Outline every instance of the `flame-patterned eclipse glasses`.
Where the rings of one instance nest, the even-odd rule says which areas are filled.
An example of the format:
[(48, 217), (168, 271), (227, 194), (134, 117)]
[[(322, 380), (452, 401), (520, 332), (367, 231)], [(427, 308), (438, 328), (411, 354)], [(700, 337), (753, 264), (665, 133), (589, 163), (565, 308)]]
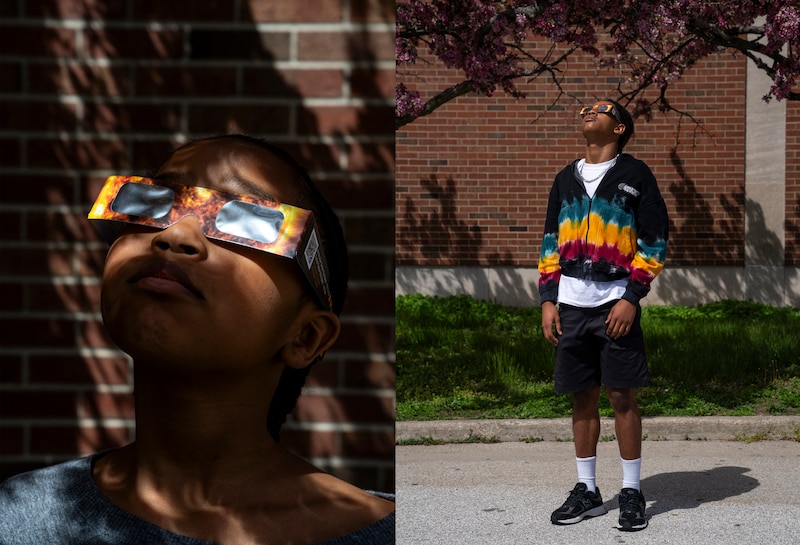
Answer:
[(332, 309), (327, 263), (319, 244), (314, 217), (311, 211), (273, 201), (242, 195), (231, 194), (196, 186), (190, 186), (135, 176), (111, 176), (106, 181), (88, 216), (105, 241), (110, 244), (117, 238), (126, 225), (131, 224), (166, 229), (190, 214), (196, 216), (206, 238), (232, 243), (295, 260), (310, 283), (322, 307), (328, 310)]
[(623, 123), (618, 115), (616, 110), (613, 105), (605, 104), (595, 104), (597, 105), (583, 107), (579, 112), (580, 117), (583, 118), (590, 112), (594, 110), (598, 113), (603, 113), (608, 114), (615, 118), (619, 123)]

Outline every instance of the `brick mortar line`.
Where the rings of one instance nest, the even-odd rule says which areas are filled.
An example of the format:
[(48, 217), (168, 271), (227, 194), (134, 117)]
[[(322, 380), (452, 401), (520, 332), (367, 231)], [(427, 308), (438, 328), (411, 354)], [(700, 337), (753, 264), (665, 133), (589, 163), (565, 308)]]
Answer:
[(354, 395), (368, 395), (381, 398), (395, 398), (395, 388), (367, 388), (345, 387), (321, 387), (311, 386), (313, 387), (303, 388), (303, 395), (314, 396), (321, 396), (332, 397)]
[[(47, 139), (79, 143), (100, 140), (120, 140), (130, 143), (142, 142), (171, 144), (176, 140), (206, 136), (207, 132), (179, 131), (166, 133), (122, 132), (51, 131), (47, 130), (37, 131), (8, 130), (0, 127), (0, 137), (24, 140), (36, 140)], [(393, 136), (382, 133), (371, 135), (348, 134), (342, 135), (311, 135), (307, 136), (282, 133), (259, 133), (258, 136), (276, 140), (283, 144), (328, 145), (364, 143), (384, 143), (389, 144), (395, 140)], [(117, 174), (115, 170), (104, 168), (40, 168), (32, 167), (0, 167), (0, 175), (31, 173), (35, 174), (42, 173), (50, 175), (57, 174), (63, 176), (94, 175), (99, 176)], [(365, 178), (394, 179), (394, 173), (376, 172), (353, 172), (352, 175)], [(338, 174), (343, 173), (352, 174), (346, 169), (333, 169), (320, 172), (324, 174)]]
[(40, 320), (55, 319), (81, 323), (82, 322), (92, 322), (102, 320), (102, 316), (100, 311), (93, 312), (81, 311), (74, 311), (63, 310), (59, 311), (35, 310), (24, 310), (20, 312), (0, 311), (0, 319), (29, 319)]
[[(128, 355), (119, 349), (108, 347), (82, 347), (76, 346), (54, 347), (21, 346), (14, 348), (0, 347), (0, 355), (33, 356), (77, 356), (87, 358), (108, 358), (121, 357), (130, 359)], [(324, 361), (328, 363), (367, 362), (394, 363), (395, 359), (394, 353), (374, 350), (370, 351), (357, 351), (334, 348), (327, 353)], [(5, 318), (23, 318), (28, 316), (21, 314), (10, 314)], [(36, 316), (40, 318), (53, 318), (50, 316)]]
[[(295, 97), (263, 98), (256, 94), (206, 95), (193, 97), (177, 94), (166, 94), (155, 97), (140, 95), (117, 95), (47, 94), (36, 95), (28, 94), (5, 94), (0, 94), (0, 99), (8, 103), (20, 102), (61, 104), (68, 105), (83, 104), (106, 105), (140, 105), (167, 106), (180, 104), (206, 106), (212, 105), (219, 106), (249, 106), (280, 105), (295, 106), (299, 104), (310, 107), (351, 107), (356, 108), (368, 106), (394, 106), (394, 100), (387, 97), (354, 97), (343, 95), (333, 97), (311, 97), (299, 95)], [(164, 131), (153, 131), (162, 135)]]
[[(393, 69), (397, 66), (393, 60), (328, 60), (310, 59), (306, 60), (290, 59), (272, 60), (234, 59), (228, 60), (180, 58), (137, 58), (123, 59), (103, 57), (59, 56), (0, 55), (2, 61), (20, 62), (30, 66), (53, 65), (67, 67), (71, 65), (106, 68), (150, 68), (154, 67), (173, 68), (241, 68), (288, 70), (322, 70), (364, 68)], [(24, 93), (4, 92), (3, 95), (20, 95)]]
[[(65, 427), (76, 425), (80, 427), (101, 426), (117, 427), (135, 425), (136, 421), (134, 417), (126, 418), (117, 416), (105, 417), (78, 417), (74, 416), (56, 417), (3, 417), (0, 421), (0, 427), (46, 426)], [(340, 433), (355, 432), (384, 433), (394, 431), (394, 423), (362, 423), (340, 422), (333, 420), (317, 420), (313, 421), (288, 421), (282, 429), (296, 431), (321, 432), (336, 432)], [(100, 392), (104, 393), (121, 393), (119, 392)]]
[(106, 347), (90, 347), (86, 346), (82, 347), (75, 346), (52, 348), (51, 347), (43, 348), (35, 346), (30, 347), (8, 348), (0, 348), (0, 354), (5, 355), (10, 355), (51, 356), (69, 356), (92, 357), (102, 358), (123, 357), (129, 357), (119, 349)]
[(74, 30), (97, 29), (109, 29), (183, 30), (187, 28), (207, 30), (232, 30), (251, 31), (255, 30), (261, 33), (268, 33), (278, 31), (284, 31), (288, 33), (306, 33), (329, 29), (335, 32), (369, 31), (374, 32), (395, 32), (395, 23), (387, 22), (356, 23), (345, 21), (313, 22), (273, 22), (263, 23), (251, 21), (228, 22), (181, 21), (159, 22), (145, 20), (137, 21), (130, 21), (123, 18), (113, 19), (109, 22), (104, 19), (92, 19), (88, 20), (75, 18), (68, 19), (43, 17), (39, 18), (29, 17), (7, 18), (0, 24), (0, 28), (6, 27), (25, 26), (51, 28), (62, 28)]
[[(17, 384), (4, 383), (0, 385), (0, 394), (7, 393), (75, 393), (82, 394), (91, 393), (113, 394), (126, 396), (134, 393), (134, 387), (132, 382), (108, 383), (84, 382), (70, 382), (66, 383), (60, 382), (34, 382), (30, 381)], [(37, 417), (20, 417), (25, 420)], [(4, 417), (3, 422), (7, 422)]]
[[(394, 461), (388, 461), (384, 458), (356, 458), (332, 456), (328, 457), (314, 457), (305, 459), (316, 465), (339, 468), (354, 467), (361, 467), (381, 469), (390, 469), (394, 467)], [(34, 462), (55, 463), (58, 461), (68, 461), (84, 456), (79, 454), (24, 454), (20, 455), (0, 455), (0, 463), (17, 463)]]
[(394, 462), (381, 458), (373, 458), (369, 457), (361, 458), (357, 458), (334, 456), (328, 457), (314, 457), (306, 458), (309, 462), (315, 465), (339, 468), (350, 467), (373, 467), (377, 466), (378, 469), (390, 469), (394, 467)]
[[(138, 170), (143, 173), (144, 169), (126, 168), (116, 169), (110, 173), (98, 173), (89, 169), (85, 170), (66, 168), (62, 169), (56, 168), (48, 169), (19, 167), (17, 168), (0, 168), (0, 179), (4, 176), (34, 176), (38, 177), (55, 176), (69, 177), (74, 176), (97, 177), (106, 177), (119, 174), (123, 170), (130, 172)], [(385, 184), (394, 182), (394, 176), (390, 173), (353, 172), (345, 169), (310, 173), (312, 179), (320, 183), (333, 183), (345, 180), (349, 182), (363, 182), (371, 184)], [(65, 206), (73, 205), (44, 205), (32, 203), (19, 203), (15, 204), (0, 204), (0, 211), (59, 211)], [(342, 215), (367, 214), (376, 217), (387, 217), (394, 209), (388, 206), (379, 208), (346, 208), (344, 206), (337, 208), (337, 213)], [(388, 140), (377, 139), (372, 141), (367, 140), (348, 142), (344, 143), (378, 143), (391, 144)], [(86, 208), (76, 204), (74, 212), (83, 212), (88, 213), (92, 203), (87, 203)], [(311, 142), (311, 144), (330, 144), (326, 142)], [(77, 184), (77, 180), (71, 182)]]
[(116, 417), (102, 418), (73, 418), (42, 418), (38, 419), (6, 418), (2, 419), (2, 427), (45, 427), (67, 427), (94, 428), (98, 427), (121, 428), (128, 428), (136, 426), (133, 418), (129, 419)]
[(300, 422), (294, 421), (290, 421), (286, 423), (283, 429), (295, 431), (322, 432), (337, 432), (341, 433), (354, 432), (384, 433), (394, 431), (394, 424), (360, 423), (340, 422), (325, 420), (319, 420), (317, 421), (306, 421)]
[[(8, 282), (22, 283), (34, 286), (101, 286), (101, 276), (62, 275), (54, 276), (51, 274), (44, 274), (40, 276), (33, 276), (30, 274), (12, 274), (8, 275), (0, 275), (0, 284)], [(12, 314), (17, 314), (12, 311), (0, 311), (0, 316), (5, 313)], [(35, 248), (35, 244), (31, 246), (25, 245), (26, 248)], [(97, 248), (88, 248), (86, 249), (98, 250), (103, 249), (99, 247)], [(0, 249), (8, 247), (0, 243)], [(73, 248), (63, 248), (66, 249), (75, 249)], [(42, 248), (45, 249), (53, 249), (51, 248)]]

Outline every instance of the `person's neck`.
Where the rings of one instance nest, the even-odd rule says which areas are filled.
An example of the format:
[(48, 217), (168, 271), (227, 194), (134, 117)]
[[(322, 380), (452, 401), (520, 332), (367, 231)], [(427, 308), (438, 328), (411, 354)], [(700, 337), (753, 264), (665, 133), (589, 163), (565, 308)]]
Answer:
[(589, 164), (597, 164), (606, 162), (611, 160), (618, 154), (616, 141), (615, 143), (597, 144), (587, 143), (585, 161)]
[(199, 381), (187, 383), (168, 380), (137, 372), (135, 393), (136, 440), (126, 448), (123, 467), (138, 485), (156, 486), (162, 490), (194, 490), (198, 497), (222, 497), (247, 481), (279, 469), (269, 462), (285, 457), (286, 453), (268, 434), (266, 426), (270, 397), (267, 393), (273, 391), (275, 385), (256, 379), (247, 383), (219, 380), (203, 384)]
[[(302, 520), (317, 520), (313, 506), (321, 501), (320, 484), (329, 476), (277, 444), (266, 431), (266, 419), (271, 395), (278, 377), (272, 383), (261, 374), (249, 381), (218, 379), (205, 385), (163, 378), (162, 371), (145, 378), (139, 367), (136, 373), (136, 441), (100, 457), (94, 464), (93, 477), (100, 490), (118, 507), (170, 532), (208, 541), (231, 543), (267, 543), (270, 535), (280, 542), (299, 542), (296, 534), (310, 532), (316, 541), (329, 538), (330, 529), (314, 531), (315, 525), (295, 528), (286, 524), (287, 513), (295, 515), (304, 508), (307, 512)], [(379, 518), (375, 516), (365, 523), (362, 519), (344, 526), (346, 531), (353, 531)]]

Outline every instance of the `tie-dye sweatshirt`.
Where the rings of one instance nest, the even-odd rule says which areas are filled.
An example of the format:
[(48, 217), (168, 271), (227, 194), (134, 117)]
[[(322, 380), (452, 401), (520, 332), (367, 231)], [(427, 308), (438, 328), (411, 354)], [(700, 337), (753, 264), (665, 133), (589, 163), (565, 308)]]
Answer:
[(577, 161), (563, 169), (556, 177), (550, 193), (538, 270), (540, 274), (539, 290), (542, 301), (557, 302), (558, 284), (562, 275), (598, 282), (613, 281), (628, 278), (628, 284), (623, 298), (635, 304), (649, 292), (651, 282), (664, 266), (668, 236), (668, 218), (666, 206), (653, 175), (645, 163), (623, 153), (601, 181), (593, 198), (589, 198), (575, 170)]

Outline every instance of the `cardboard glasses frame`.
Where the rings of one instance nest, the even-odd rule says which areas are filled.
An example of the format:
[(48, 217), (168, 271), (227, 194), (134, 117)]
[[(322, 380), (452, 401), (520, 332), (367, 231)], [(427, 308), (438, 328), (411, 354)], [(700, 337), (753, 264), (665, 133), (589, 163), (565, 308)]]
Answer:
[(311, 285), (321, 306), (327, 310), (332, 310), (332, 302), (328, 280), (329, 272), (326, 259), (320, 247), (314, 217), (311, 211), (285, 204), (244, 195), (236, 195), (196, 186), (190, 186), (136, 176), (110, 176), (106, 181), (87, 217), (110, 246), (128, 224), (166, 229), (190, 214), (196, 217), (205, 236), (210, 239), (231, 243), (291, 259), (296, 262)]
[(587, 114), (593, 110), (594, 110), (598, 113), (604, 113), (612, 115), (612, 117), (620, 123), (622, 123), (618, 115), (616, 110), (613, 105), (602, 104), (595, 106), (587, 106), (580, 108), (579, 115), (582, 119)]

